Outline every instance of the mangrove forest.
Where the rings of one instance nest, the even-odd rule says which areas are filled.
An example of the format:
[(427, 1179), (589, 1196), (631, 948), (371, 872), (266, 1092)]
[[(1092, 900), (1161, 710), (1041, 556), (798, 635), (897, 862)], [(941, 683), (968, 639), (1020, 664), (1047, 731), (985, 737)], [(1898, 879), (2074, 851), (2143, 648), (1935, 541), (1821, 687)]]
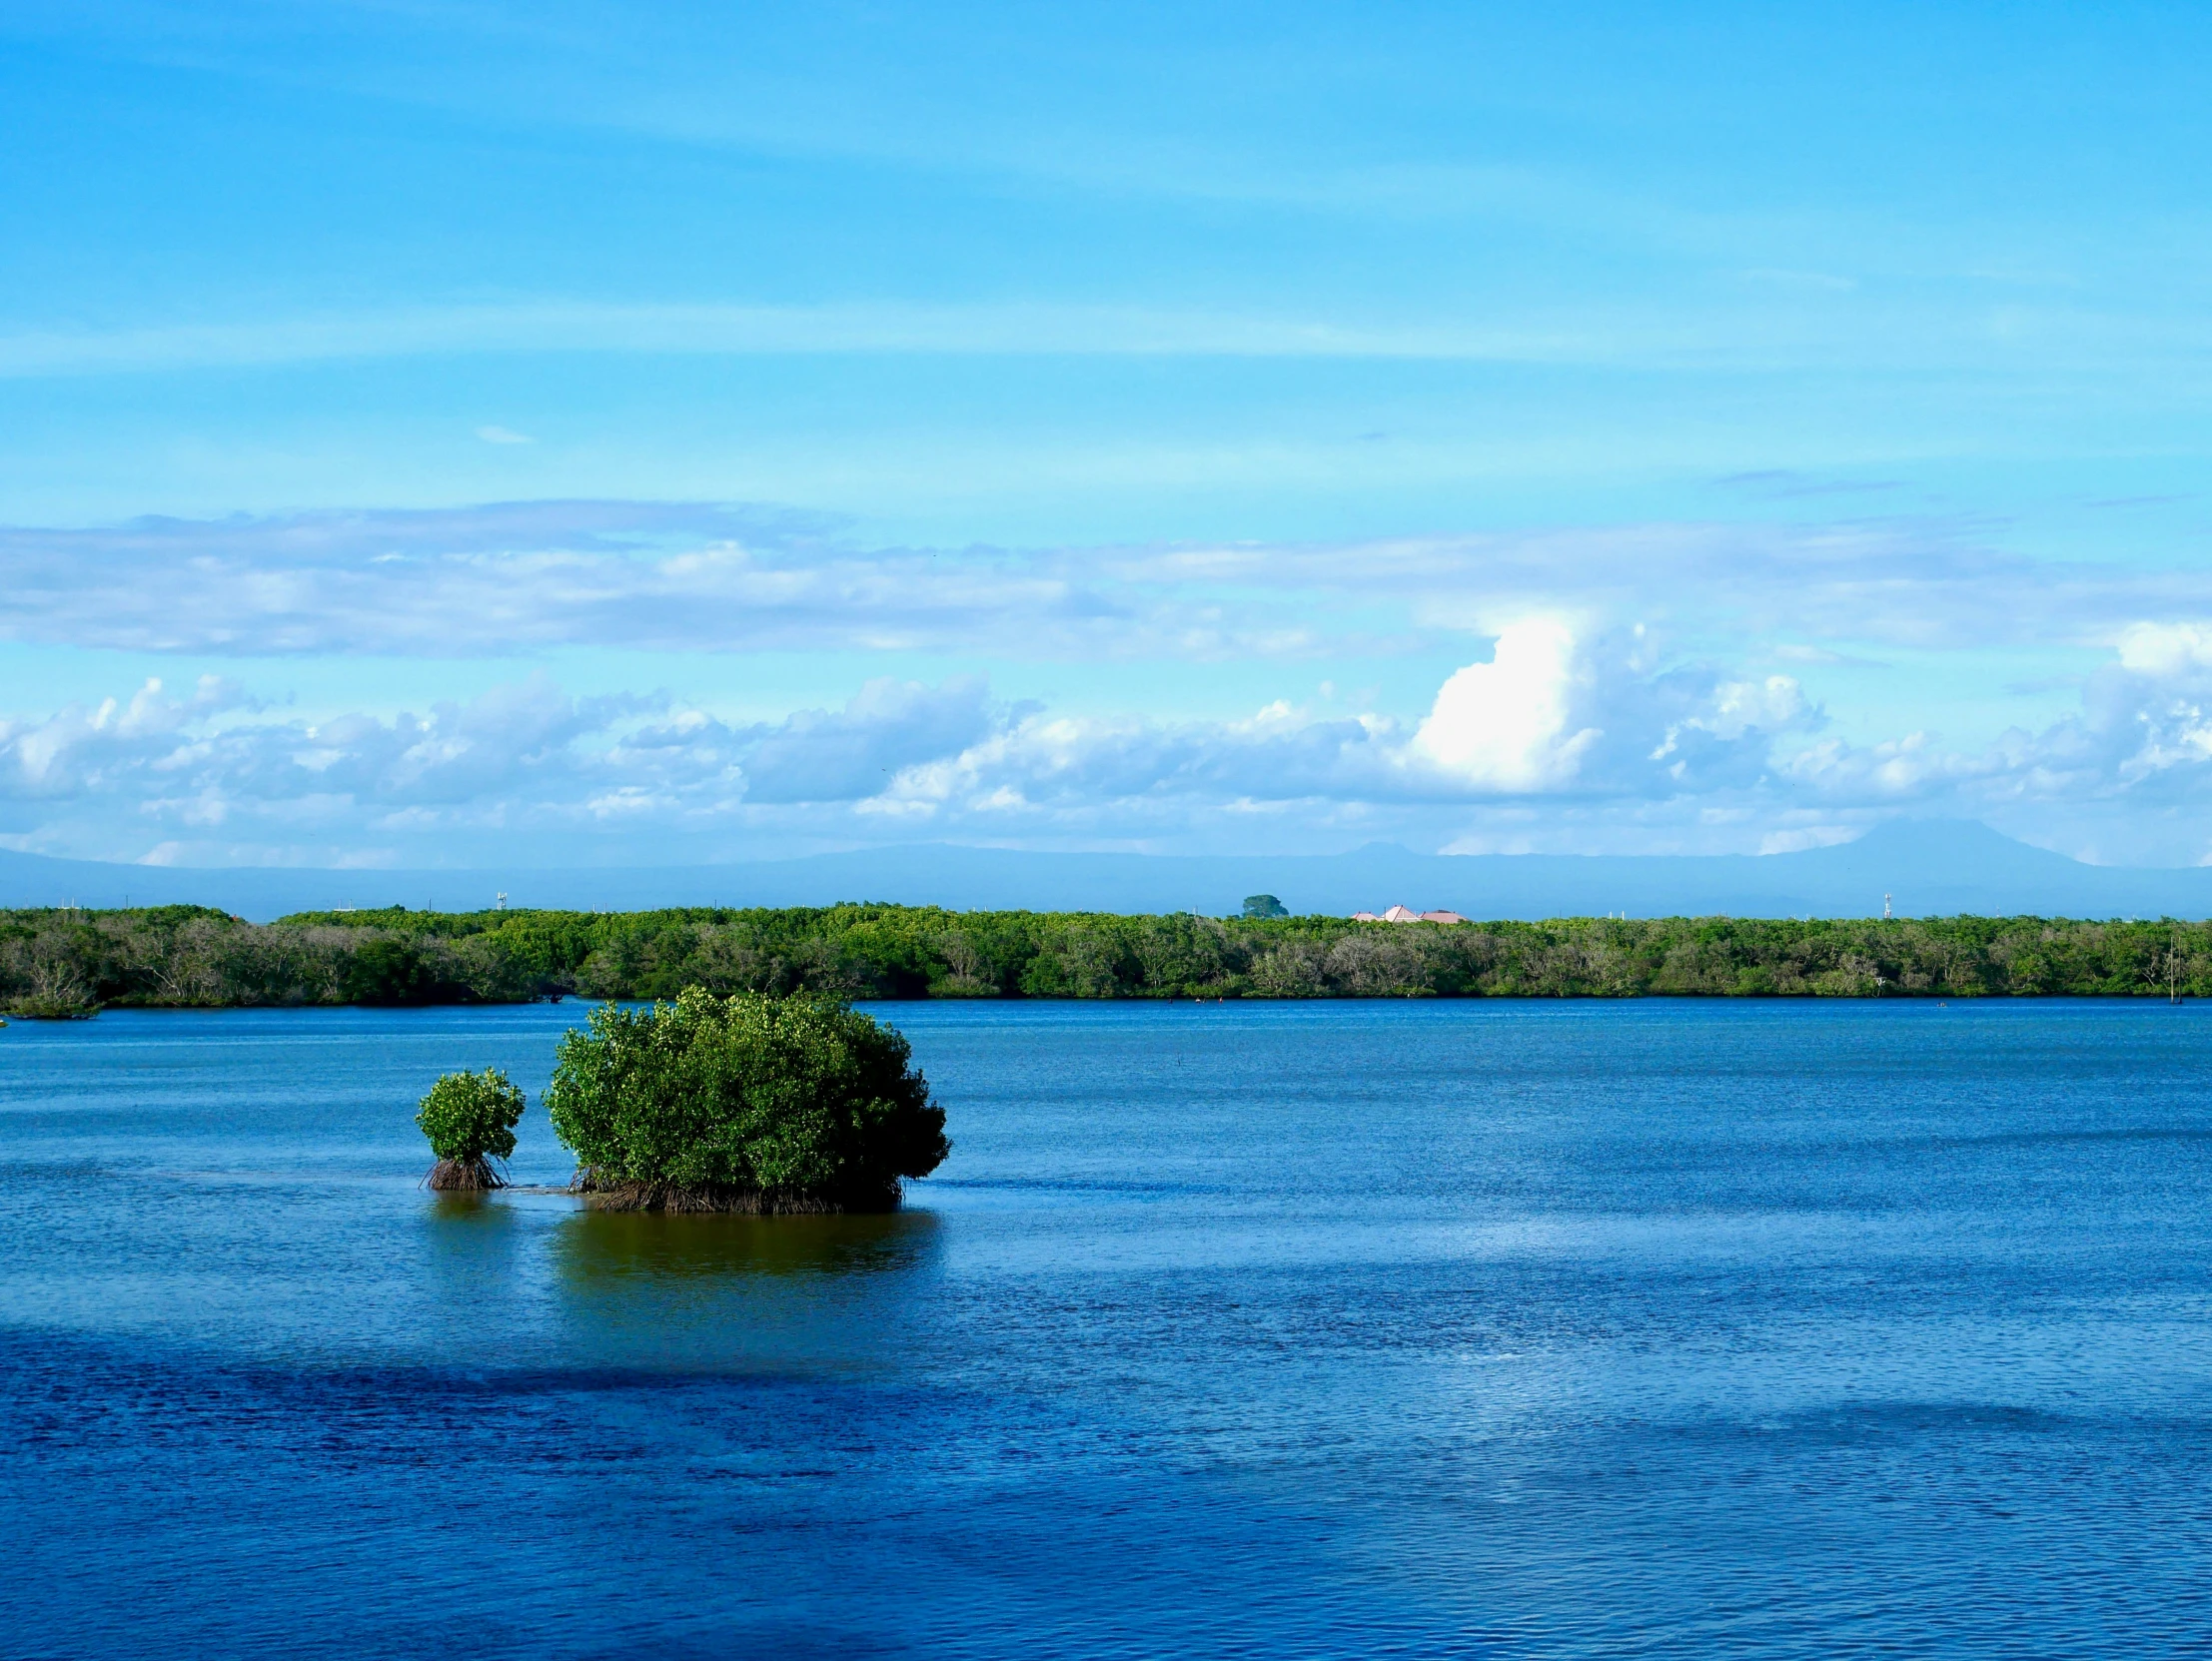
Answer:
[(570, 996), (621, 1001), (671, 998), (690, 985), (716, 993), (814, 994), (837, 999), (1806, 996), (1962, 998), (2055, 995), (2174, 998), (2212, 994), (2212, 924), (1973, 917), (1882, 920), (1683, 918), (1396, 924), (1327, 917), (964, 912), (878, 903), (811, 908), (692, 908), (626, 913), (516, 910), (453, 914), (391, 909), (301, 914), (258, 926), (203, 907), (0, 911), (0, 1011), (34, 1013), (113, 1006), (188, 1007), (510, 1003)]

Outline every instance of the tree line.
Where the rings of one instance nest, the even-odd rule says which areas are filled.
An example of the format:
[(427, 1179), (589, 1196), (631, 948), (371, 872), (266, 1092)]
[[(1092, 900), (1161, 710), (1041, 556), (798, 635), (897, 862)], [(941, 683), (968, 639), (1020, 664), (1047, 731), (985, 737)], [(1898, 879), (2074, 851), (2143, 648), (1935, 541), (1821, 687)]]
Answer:
[(841, 998), (1235, 998), (1756, 996), (2200, 996), (2212, 992), (2212, 924), (1963, 917), (1897, 920), (1586, 919), (1453, 925), (1366, 923), (1332, 917), (1238, 918), (942, 910), (869, 903), (818, 908), (691, 908), (621, 914), (523, 910), (452, 914), (393, 909), (299, 914), (260, 926), (200, 907), (0, 911), (0, 1003), (10, 1008), (77, 1006), (205, 1007), (519, 1002), (572, 995), (597, 999), (669, 999), (690, 985), (722, 994), (811, 992)]

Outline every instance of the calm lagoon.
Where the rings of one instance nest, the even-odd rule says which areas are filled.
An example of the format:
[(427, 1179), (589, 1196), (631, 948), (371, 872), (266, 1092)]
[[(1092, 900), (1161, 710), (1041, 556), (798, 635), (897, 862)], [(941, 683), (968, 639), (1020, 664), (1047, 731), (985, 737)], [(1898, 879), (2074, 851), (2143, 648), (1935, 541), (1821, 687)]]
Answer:
[(764, 1220), (600, 1216), (556, 1195), (433, 1198), (412, 1105), (441, 1070), (502, 1065), (533, 1092), (515, 1179), (557, 1184), (569, 1170), (535, 1101), (577, 1004), (490, 1010), (142, 1013), (0, 1031), (0, 1654), (662, 1656), (2136, 1656), (2203, 1651), (2212, 1621), (2212, 1009), (2145, 1003), (1630, 1004), (887, 1005), (949, 1112), (955, 1155), (893, 1218)]

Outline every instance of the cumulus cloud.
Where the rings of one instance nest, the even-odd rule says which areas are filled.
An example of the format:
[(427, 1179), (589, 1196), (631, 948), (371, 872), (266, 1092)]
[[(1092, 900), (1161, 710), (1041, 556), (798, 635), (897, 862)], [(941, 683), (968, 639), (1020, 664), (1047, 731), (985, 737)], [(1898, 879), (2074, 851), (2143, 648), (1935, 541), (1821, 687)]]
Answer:
[(2121, 633), (2115, 662), (2091, 677), (2084, 690), (2084, 714), (2065, 728), (2066, 745), (2055, 754), (2078, 774), (2106, 776), (2148, 798), (2161, 799), (2193, 791), (2212, 759), (2212, 622), (2180, 620), (2136, 625)]
[(882, 793), (895, 775), (914, 762), (957, 753), (990, 735), (1000, 719), (989, 706), (987, 683), (978, 677), (963, 677), (936, 689), (887, 679), (872, 680), (841, 711), (799, 711), (774, 728), (758, 728), (746, 765), (749, 799), (756, 802), (852, 801)]
[(2118, 631), (2110, 661), (2086, 679), (2079, 710), (2034, 731), (2016, 726), (1977, 748), (1949, 746), (1934, 732), (1919, 729), (1871, 744), (1817, 736), (1773, 757), (1775, 786), (1798, 802), (1862, 808), (1937, 808), (2000, 816), (2008, 809), (2037, 808), (2046, 820), (2073, 821), (2104, 808), (2106, 825), (2179, 809), (2212, 806), (2212, 623), (2183, 619), (2133, 624)]
[(1277, 699), (1239, 718), (1170, 720), (1005, 702), (979, 677), (867, 680), (843, 704), (747, 723), (660, 694), (575, 697), (543, 672), (420, 710), (303, 716), (259, 703), (234, 681), (210, 676), (185, 689), (152, 678), (126, 695), (0, 720), (0, 838), (14, 846), (115, 858), (470, 861), (489, 850), (550, 864), (615, 848), (650, 858), (705, 858), (913, 838), (1127, 846), (1204, 846), (1278, 824), (1292, 843), (1394, 835), (1424, 846), (1534, 847), (1530, 825), (1704, 826), (1702, 845), (1805, 846), (1897, 809), (1995, 814), (2025, 804), (2112, 803), (2174, 812), (2212, 797), (2212, 624), (2184, 618), (2123, 626), (2072, 714), (1968, 748), (1921, 729), (1870, 742), (1839, 737), (1793, 676), (1749, 673), (1678, 650), (1656, 628), (1551, 610), (1511, 618), (1440, 682), (1425, 714), (1403, 717)]
[(1651, 629), (1595, 630), (1564, 616), (1548, 615), (1517, 620), (1499, 632), (1491, 659), (1464, 666), (1446, 681), (1403, 754), (1403, 762), (1453, 791), (1498, 796), (1562, 795), (1657, 797), (1750, 785), (1764, 775), (1775, 738), (1816, 728), (1823, 718), (1791, 676), (1733, 679), (1707, 663), (1668, 663)]
[(87, 823), (119, 824), (169, 858), (197, 838), (263, 856), (313, 843), (325, 858), (411, 845), (449, 850), (471, 837), (580, 839), (973, 836), (1139, 840), (1186, 835), (1227, 816), (1296, 813), (1300, 823), (1414, 823), (1476, 802), (1564, 795), (1652, 801), (1758, 776), (1768, 744), (1804, 710), (1775, 686), (1732, 681), (1707, 668), (1661, 667), (1647, 635), (1580, 632), (1562, 619), (1533, 619), (1503, 631), (1485, 659), (1451, 676), (1420, 723), (1275, 701), (1239, 719), (1171, 721), (1073, 714), (995, 699), (982, 678), (960, 676), (935, 686), (876, 678), (836, 709), (800, 709), (775, 722), (736, 723), (661, 696), (573, 698), (543, 672), (419, 712), (338, 714), (313, 720), (257, 708), (224, 681), (175, 697), (153, 680), (131, 697), (0, 725), (0, 807), (19, 846), (61, 847)]
[(350, 711), (314, 721), (267, 713), (229, 683), (211, 678), (183, 697), (151, 679), (131, 696), (0, 723), (0, 821), (16, 847), (109, 854), (138, 841), (168, 860), (217, 840), (228, 855), (334, 858), (372, 846), (458, 846), (483, 837), (555, 839), (641, 832), (701, 833), (774, 826), (776, 810), (848, 804), (883, 791), (899, 771), (960, 752), (1027, 713), (991, 702), (983, 682), (965, 678), (934, 688), (886, 680), (871, 681), (839, 710), (799, 710), (778, 723), (732, 724), (657, 696), (572, 697), (542, 672), (474, 697), (390, 716)]
[(1572, 628), (1559, 618), (1537, 617), (1514, 622), (1499, 633), (1492, 660), (1461, 667), (1440, 689), (1431, 712), (1414, 735), (1413, 749), (1442, 772), (1484, 790), (1530, 793), (1571, 781), (1590, 747), (1605, 735), (1600, 727), (1586, 726), (1570, 732), (1579, 683), (1588, 679)]
[(189, 762), (213, 718), (234, 710), (257, 707), (241, 688), (220, 676), (204, 676), (188, 696), (170, 695), (160, 678), (150, 678), (126, 699), (111, 697), (94, 706), (72, 703), (44, 717), (0, 719), (0, 796), (20, 799), (69, 796), (99, 782), (105, 770), (176, 770)]
[(2117, 643), (2118, 667), (2128, 674), (2154, 678), (2199, 678), (2212, 666), (2212, 625), (2199, 622), (2138, 622), (2120, 631)]

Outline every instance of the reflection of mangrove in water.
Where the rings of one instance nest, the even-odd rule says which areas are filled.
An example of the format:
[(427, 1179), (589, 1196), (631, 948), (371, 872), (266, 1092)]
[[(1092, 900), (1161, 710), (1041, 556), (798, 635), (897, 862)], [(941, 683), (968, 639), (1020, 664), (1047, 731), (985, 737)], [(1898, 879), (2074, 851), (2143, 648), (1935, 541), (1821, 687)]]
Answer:
[(556, 1246), (562, 1275), (567, 1278), (826, 1275), (841, 1276), (912, 1268), (933, 1251), (938, 1222), (931, 1213), (909, 1212), (869, 1215), (766, 1216), (603, 1211), (586, 1207), (561, 1223)]
[(598, 1364), (697, 1367), (869, 1364), (897, 1350), (917, 1299), (939, 1250), (940, 1222), (928, 1213), (846, 1216), (614, 1213), (585, 1209), (561, 1220), (552, 1241), (554, 1289), (569, 1354)]
[(511, 1208), (491, 1204), (489, 1191), (432, 1191), (427, 1214), (436, 1226), (462, 1229), (505, 1230), (512, 1226), (513, 1216)]
[(442, 1301), (458, 1311), (481, 1311), (512, 1298), (524, 1243), (519, 1220), (511, 1207), (493, 1202), (484, 1192), (454, 1192), (429, 1195), (423, 1208), (422, 1225), (431, 1279)]

